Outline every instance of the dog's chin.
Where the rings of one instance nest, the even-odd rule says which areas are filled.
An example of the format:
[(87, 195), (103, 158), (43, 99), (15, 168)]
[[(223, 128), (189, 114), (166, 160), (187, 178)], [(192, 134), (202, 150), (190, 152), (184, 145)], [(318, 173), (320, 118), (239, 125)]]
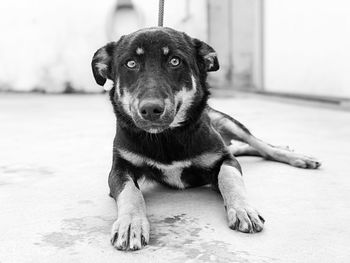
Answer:
[(158, 134), (163, 132), (170, 127), (169, 126), (169, 125), (162, 124), (164, 125), (156, 124), (148, 124), (146, 125), (136, 124), (137, 127), (142, 130), (148, 133), (153, 134)]
[(170, 123), (166, 122), (162, 123), (156, 123), (141, 121), (135, 121), (136, 126), (140, 129), (148, 133), (154, 134), (158, 134), (164, 132), (165, 130), (169, 128)]
[(160, 127), (156, 126), (154, 127), (150, 127), (142, 129), (148, 133), (155, 134), (163, 133), (161, 132), (165, 131), (168, 127), (169, 129), (169, 126), (164, 127)]
[(155, 121), (148, 121), (141, 118), (137, 115), (133, 115), (133, 120), (136, 126), (137, 127), (142, 130), (148, 133), (153, 134), (157, 134), (161, 133), (170, 128), (170, 124), (173, 122), (174, 118), (171, 114), (167, 114), (160, 119)]

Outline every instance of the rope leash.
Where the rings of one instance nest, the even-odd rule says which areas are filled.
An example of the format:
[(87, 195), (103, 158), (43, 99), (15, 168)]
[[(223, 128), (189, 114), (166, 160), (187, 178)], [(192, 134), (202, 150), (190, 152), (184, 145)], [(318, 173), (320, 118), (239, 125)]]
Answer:
[(166, 0), (159, 0), (159, 6), (158, 21), (158, 25), (159, 27), (163, 27), (164, 13), (164, 1)]

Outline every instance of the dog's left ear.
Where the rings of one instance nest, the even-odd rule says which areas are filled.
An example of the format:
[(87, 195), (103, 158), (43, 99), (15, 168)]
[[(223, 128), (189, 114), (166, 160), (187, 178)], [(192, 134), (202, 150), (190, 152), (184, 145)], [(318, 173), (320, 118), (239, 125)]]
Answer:
[(204, 62), (206, 71), (217, 71), (219, 68), (219, 64), (216, 52), (213, 48), (204, 42), (197, 39), (193, 39), (193, 42), (195, 47), (197, 51), (197, 56), (199, 56), (199, 60)]
[(117, 42), (111, 42), (96, 51), (93, 57), (91, 64), (94, 77), (98, 85), (103, 86), (106, 82), (107, 78), (113, 81), (112, 76), (112, 64), (113, 52)]

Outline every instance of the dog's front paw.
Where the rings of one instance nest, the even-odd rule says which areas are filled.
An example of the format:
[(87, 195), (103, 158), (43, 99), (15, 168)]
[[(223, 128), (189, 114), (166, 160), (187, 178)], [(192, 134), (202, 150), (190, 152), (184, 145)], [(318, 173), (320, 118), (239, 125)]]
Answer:
[(252, 233), (259, 232), (263, 230), (265, 220), (264, 219), (255, 209), (247, 205), (241, 205), (239, 206), (227, 207), (227, 214), (229, 226), (232, 229), (237, 230), (241, 232), (248, 233)]
[(149, 239), (149, 230), (150, 228), (148, 220), (145, 215), (121, 215), (114, 223), (112, 227), (111, 234), (111, 242), (114, 247), (119, 250), (139, 250), (148, 243)]

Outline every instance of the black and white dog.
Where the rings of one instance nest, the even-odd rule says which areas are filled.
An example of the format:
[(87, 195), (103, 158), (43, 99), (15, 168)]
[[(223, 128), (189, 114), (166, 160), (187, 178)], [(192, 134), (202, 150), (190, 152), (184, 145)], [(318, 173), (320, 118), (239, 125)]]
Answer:
[[(122, 37), (118, 42), (112, 42), (101, 48), (95, 53), (92, 62), (93, 74), (98, 85), (104, 85), (108, 79), (114, 82), (109, 94), (117, 120), (116, 134), (113, 147), (113, 162), (109, 178), (110, 194), (117, 203), (118, 217), (112, 227), (111, 244), (119, 250), (138, 250), (148, 243), (150, 229), (144, 200), (137, 181), (144, 177), (172, 187), (181, 189), (209, 184), (221, 193), (227, 213), (229, 227), (242, 232), (251, 233), (262, 231), (265, 219), (246, 201), (246, 195), (240, 166), (234, 156), (245, 155), (253, 155), (303, 168), (318, 168), (321, 163), (311, 158), (291, 152), (287, 149), (272, 146), (256, 138), (240, 123), (224, 113), (214, 110), (207, 105), (209, 90), (206, 80), (208, 71), (215, 71), (220, 68), (214, 49), (198, 39), (193, 39), (184, 33), (168, 28), (157, 27), (144, 29)], [(237, 140), (244, 143), (242, 147), (232, 147), (231, 140)]]

